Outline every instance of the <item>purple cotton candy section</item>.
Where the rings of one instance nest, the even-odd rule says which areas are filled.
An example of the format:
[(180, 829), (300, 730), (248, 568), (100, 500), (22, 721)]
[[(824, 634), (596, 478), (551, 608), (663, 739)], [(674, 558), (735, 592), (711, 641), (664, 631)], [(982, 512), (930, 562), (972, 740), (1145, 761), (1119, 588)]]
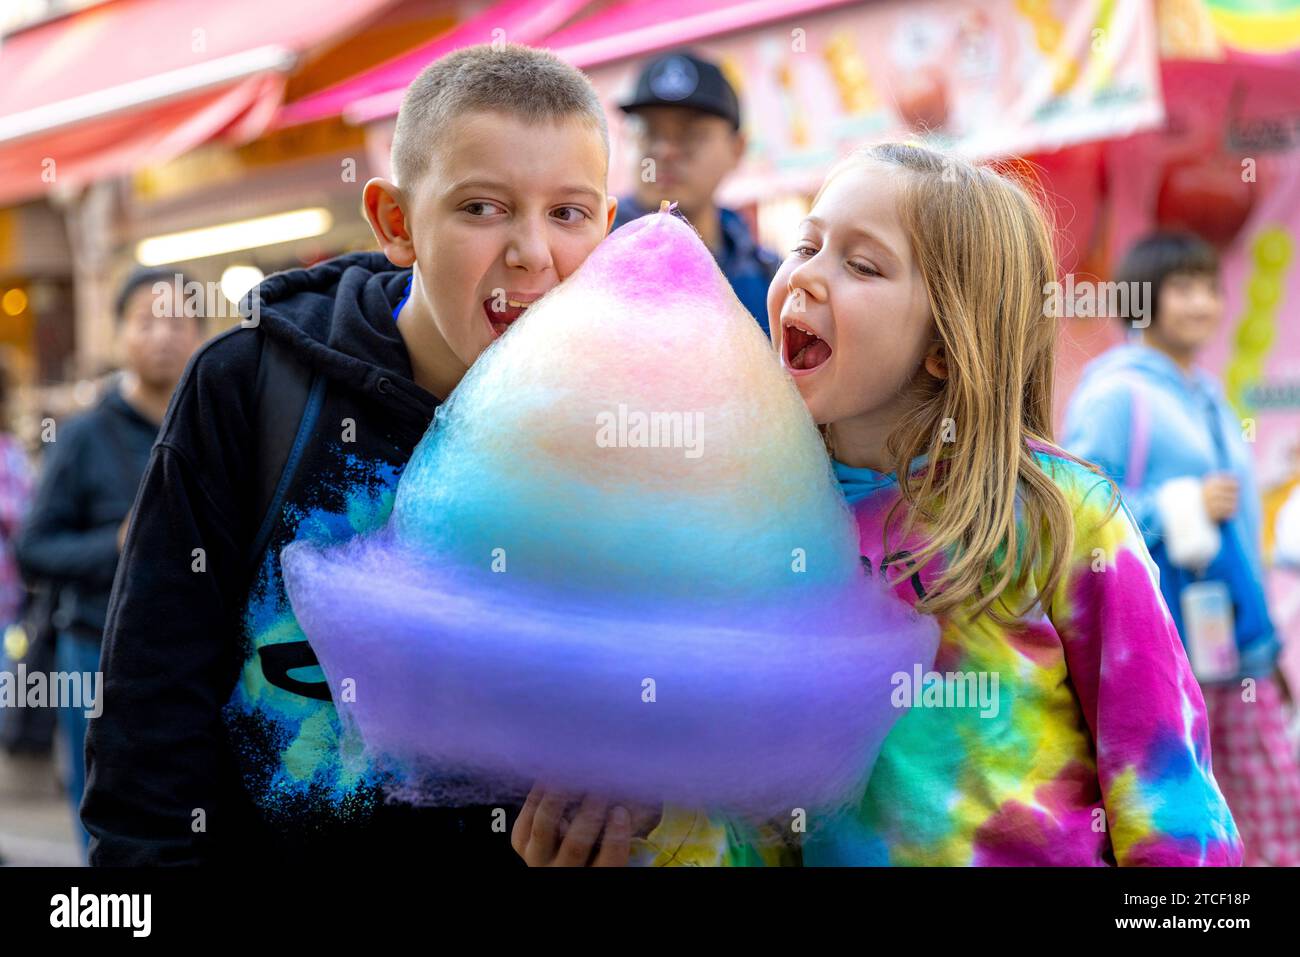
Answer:
[(415, 557), (381, 534), (323, 552), (302, 542), (284, 549), (283, 566), (289, 596), (345, 718), (356, 723), (370, 755), (406, 783), (405, 799), (455, 805), (514, 798), (532, 782), (626, 800), (715, 808), (757, 817), (850, 803), (859, 796), (881, 742), (903, 710), (890, 704), (891, 676), (934, 661), (938, 628), (866, 580), (805, 593), (795, 583), (772, 605), (753, 604), (727, 616), (678, 604), (558, 595), (512, 578)]

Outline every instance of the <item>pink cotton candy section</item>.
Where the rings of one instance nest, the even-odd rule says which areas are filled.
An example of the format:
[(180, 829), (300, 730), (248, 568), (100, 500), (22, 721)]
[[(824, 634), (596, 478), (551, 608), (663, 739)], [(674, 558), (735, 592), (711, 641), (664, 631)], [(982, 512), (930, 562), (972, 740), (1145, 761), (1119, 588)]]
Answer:
[[(715, 261), (690, 225), (673, 214), (653, 214), (630, 222), (617, 230), (618, 241), (602, 243), (588, 258), (581, 273), (574, 277), (576, 284), (600, 284), (603, 293), (611, 294), (630, 304), (663, 302), (678, 296), (690, 296), (698, 308), (698, 319), (702, 326), (726, 316), (732, 305), (719, 292), (729, 289), (726, 280)], [(672, 282), (664, 282), (665, 275), (671, 276)]]

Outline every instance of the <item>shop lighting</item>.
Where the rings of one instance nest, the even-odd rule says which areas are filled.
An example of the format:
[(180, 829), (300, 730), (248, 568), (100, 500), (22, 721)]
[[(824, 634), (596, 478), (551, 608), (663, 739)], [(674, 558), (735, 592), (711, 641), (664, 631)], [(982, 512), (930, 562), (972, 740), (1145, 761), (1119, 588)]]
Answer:
[(136, 246), (136, 258), (143, 266), (154, 266), (197, 259), (319, 236), (332, 227), (332, 215), (325, 208), (309, 208), (295, 211), (152, 237), (143, 240)]
[(15, 317), (20, 315), (26, 310), (28, 303), (28, 298), (25, 292), (19, 288), (12, 288), (5, 292), (0, 299), (0, 308), (6, 316)]

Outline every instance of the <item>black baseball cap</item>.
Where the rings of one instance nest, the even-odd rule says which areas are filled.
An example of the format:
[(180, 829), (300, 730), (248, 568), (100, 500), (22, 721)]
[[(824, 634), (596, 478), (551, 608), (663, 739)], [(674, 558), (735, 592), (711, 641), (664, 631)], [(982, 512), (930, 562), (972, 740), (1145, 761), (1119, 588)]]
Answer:
[(716, 64), (686, 51), (677, 51), (662, 56), (650, 62), (639, 75), (632, 98), (619, 107), (628, 114), (647, 106), (683, 106), (725, 118), (737, 130), (740, 126), (740, 110), (736, 92)]

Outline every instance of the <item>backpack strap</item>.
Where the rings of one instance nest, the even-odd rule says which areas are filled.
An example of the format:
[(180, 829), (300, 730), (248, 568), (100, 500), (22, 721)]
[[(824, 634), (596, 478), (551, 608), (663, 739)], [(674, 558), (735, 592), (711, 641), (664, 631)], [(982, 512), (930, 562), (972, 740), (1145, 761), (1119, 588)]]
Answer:
[(1129, 452), (1125, 475), (1125, 487), (1129, 489), (1140, 488), (1144, 480), (1150, 448), (1150, 410), (1143, 389), (1135, 378), (1126, 377), (1130, 388), (1131, 404), (1131, 416)]
[(260, 520), (247, 557), (247, 580), (255, 580), (261, 561), (283, 509), (285, 498), (323, 404), (326, 379), (289, 353), (288, 348), (263, 332), (263, 346), (255, 387), (255, 404), (257, 455), (257, 507), (254, 513)]

